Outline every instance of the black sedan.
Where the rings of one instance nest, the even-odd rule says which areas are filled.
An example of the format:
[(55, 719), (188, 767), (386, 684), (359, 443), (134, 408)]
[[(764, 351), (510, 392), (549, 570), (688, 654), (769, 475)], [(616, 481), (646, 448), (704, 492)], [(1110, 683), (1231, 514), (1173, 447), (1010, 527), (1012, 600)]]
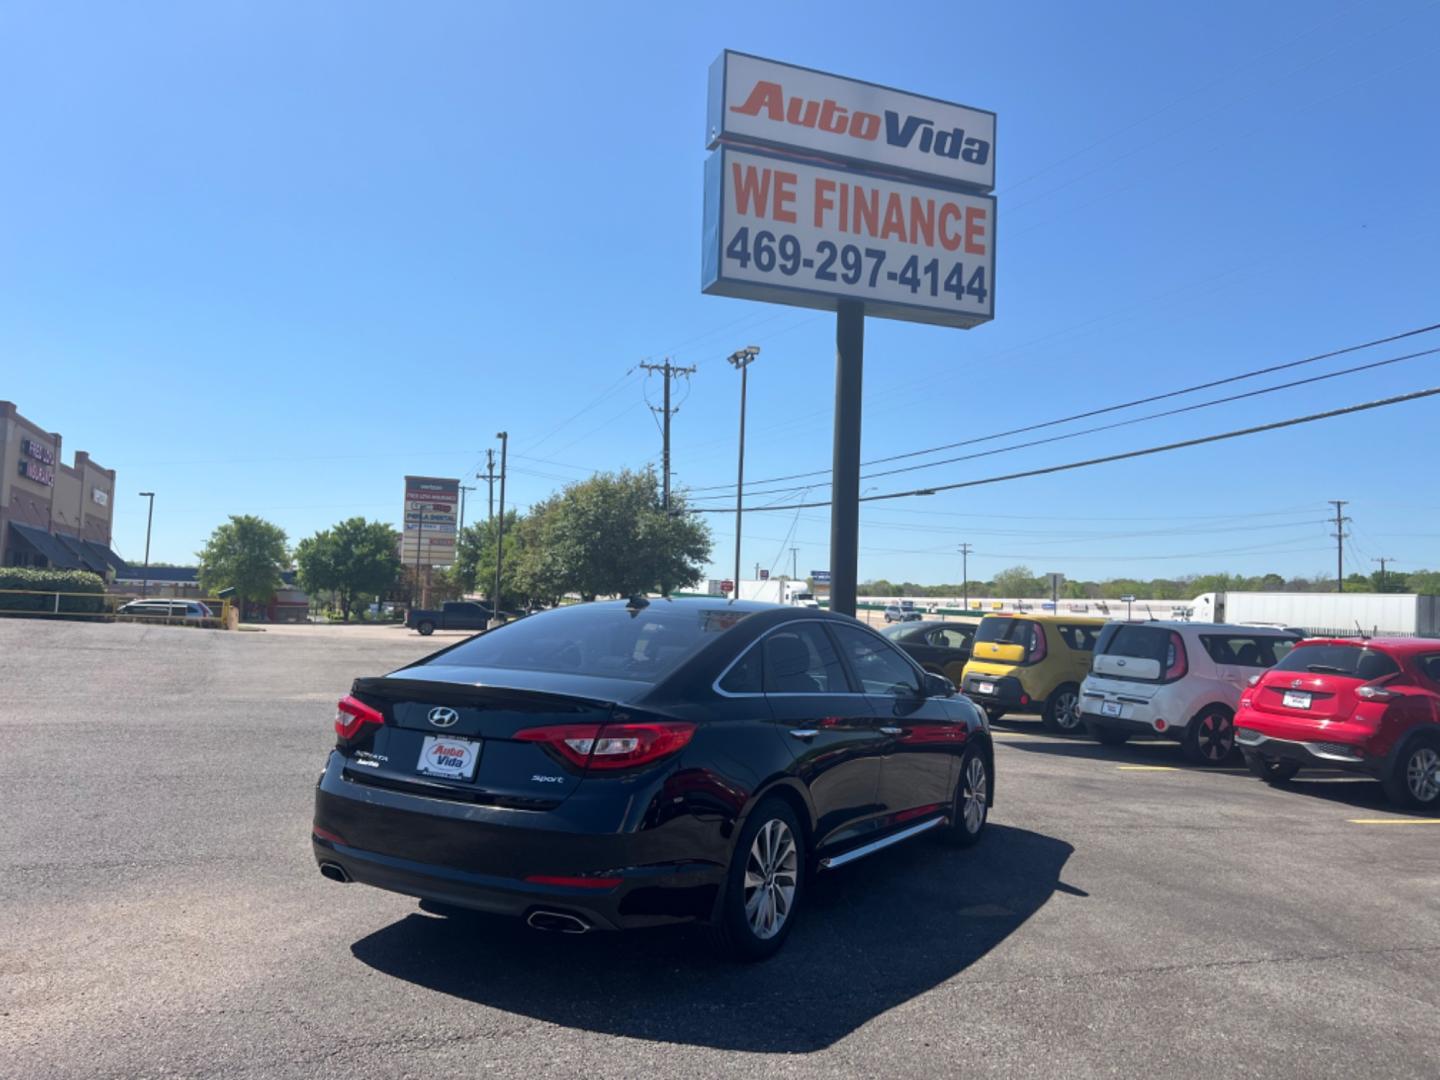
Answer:
[(925, 671), (946, 676), (956, 685), (960, 685), (963, 668), (971, 657), (973, 642), (978, 623), (930, 620), (919, 622), (902, 623), (885, 627), (881, 632), (916, 660)]
[(576, 933), (694, 921), (709, 922), (723, 951), (744, 958), (763, 958), (779, 949), (802, 908), (810, 876), (927, 831), (965, 847), (981, 837), (994, 793), (993, 746), (984, 714), (867, 626), (822, 610), (698, 598), (585, 604), (543, 612), (457, 644), (387, 676), (357, 679), (338, 707), (335, 744), (317, 788), (312, 842), (322, 874), (338, 882), (360, 882), (446, 904), (515, 916), (537, 929)]

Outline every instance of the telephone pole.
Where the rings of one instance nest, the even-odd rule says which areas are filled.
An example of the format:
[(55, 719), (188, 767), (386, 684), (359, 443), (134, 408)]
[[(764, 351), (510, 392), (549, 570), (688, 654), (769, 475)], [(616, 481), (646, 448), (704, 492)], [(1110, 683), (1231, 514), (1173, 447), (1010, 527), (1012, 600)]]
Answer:
[(459, 486), (460, 496), (459, 517), (457, 531), (459, 533), (463, 533), (465, 517), (466, 492), (476, 490), (475, 486), (468, 486), (461, 484)]
[(680, 410), (678, 406), (671, 407), (671, 380), (677, 376), (690, 376), (696, 372), (696, 368), (673, 365), (667, 356), (663, 364), (642, 363), (637, 366), (648, 373), (659, 372), (663, 377), (663, 405), (658, 408), (650, 405), (651, 410), (662, 415), (662, 502), (664, 510), (668, 513), (670, 505), (671, 451), (671, 417)]
[(1348, 516), (1342, 516), (1342, 508), (1349, 501), (1343, 500), (1328, 500), (1335, 508), (1335, 531), (1333, 535), (1337, 542), (1337, 561), (1336, 592), (1343, 592), (1343, 542), (1346, 536), (1344, 528), (1345, 523), (1351, 520)]
[(487, 479), (489, 494), (489, 520), (493, 527), (494, 511), (494, 485), (496, 477), (494, 462), (494, 450), (486, 448), (487, 460), (487, 471), (483, 474), (477, 472), (476, 479)]
[(968, 557), (972, 550), (972, 546), (968, 543), (962, 543), (959, 547), (959, 551), (962, 556), (962, 584), (963, 606), (964, 610), (968, 611)]
[(499, 477), (500, 487), (500, 518), (498, 523), (496, 565), (495, 570), (495, 585), (491, 600), (492, 612), (490, 623), (491, 628), (501, 625), (500, 614), (501, 606), (501, 581), (503, 557), (504, 510), (506, 467), (508, 443), (508, 433), (502, 431), (495, 436), (501, 441), (501, 461)]
[[(736, 502), (735, 569), (736, 598), (738, 598), (741, 564), (744, 465), (745, 419), (748, 376), (748, 366), (754, 362), (760, 351), (759, 347), (751, 345), (732, 353), (727, 360), (741, 373), (740, 413)], [(850, 603), (853, 609), (853, 595)], [(853, 610), (846, 613), (853, 614)]]
[(792, 546), (790, 550), (792, 554), (792, 580), (798, 580), (798, 547)]
[(1379, 563), (1380, 566), (1378, 591), (1382, 593), (1385, 591), (1385, 577), (1386, 565), (1395, 561), (1392, 557), (1378, 557), (1371, 560)]

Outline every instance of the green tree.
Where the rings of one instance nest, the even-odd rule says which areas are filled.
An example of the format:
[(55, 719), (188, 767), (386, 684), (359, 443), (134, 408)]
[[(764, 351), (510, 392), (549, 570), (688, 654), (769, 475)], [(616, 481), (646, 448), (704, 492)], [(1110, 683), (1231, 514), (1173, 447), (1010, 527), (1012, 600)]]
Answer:
[[(451, 569), (455, 581), (464, 591), (481, 593), (489, 599), (494, 599), (497, 529), (493, 523), (487, 520), (467, 526), (458, 537), (455, 566)], [(532, 530), (523, 527), (525, 519), (514, 509), (506, 512), (503, 542), (504, 552), (501, 587), (502, 597), (499, 607), (503, 610), (511, 610), (526, 605), (533, 598), (521, 584), (521, 569)]]
[(299, 542), (295, 551), (299, 583), (308, 593), (333, 592), (340, 606), (343, 620), (348, 623), (353, 606), (361, 596), (381, 594), (395, 583), (400, 569), (398, 552), (399, 534), (388, 524), (354, 516)]
[(672, 513), (667, 514), (661, 505), (658, 479), (652, 471), (638, 473), (625, 470), (618, 473), (603, 473), (567, 486), (561, 493), (534, 507), (517, 529), (520, 556), (517, 560), (517, 585), (522, 591), (551, 600), (572, 591), (588, 601), (600, 595), (628, 595), (657, 591), (664, 594), (699, 583), (712, 546), (708, 525), (684, 512), (684, 498), (672, 495)]
[(287, 536), (278, 526), (254, 515), (232, 515), (228, 521), (215, 529), (203, 550), (198, 553), (200, 583), (207, 593), (213, 594), (222, 589), (233, 588), (238, 599), (244, 601), (268, 602), (281, 582), (280, 571), (288, 565)]
[(1049, 580), (1043, 582), (1035, 576), (1028, 566), (1018, 565), (1002, 571), (995, 576), (993, 586), (995, 594), (1000, 597), (1029, 598), (1049, 595)]
[(1440, 594), (1440, 572), (1424, 570), (1410, 571), (1406, 576), (1406, 589), (1410, 592), (1433, 595)]

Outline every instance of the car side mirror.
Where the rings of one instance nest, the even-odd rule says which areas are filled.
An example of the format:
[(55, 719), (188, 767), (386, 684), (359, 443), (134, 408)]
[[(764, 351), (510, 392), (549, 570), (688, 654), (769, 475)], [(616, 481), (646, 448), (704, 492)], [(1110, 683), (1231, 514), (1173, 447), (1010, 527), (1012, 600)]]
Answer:
[(957, 691), (953, 682), (945, 676), (926, 672), (925, 677), (924, 689), (926, 697), (954, 697)]

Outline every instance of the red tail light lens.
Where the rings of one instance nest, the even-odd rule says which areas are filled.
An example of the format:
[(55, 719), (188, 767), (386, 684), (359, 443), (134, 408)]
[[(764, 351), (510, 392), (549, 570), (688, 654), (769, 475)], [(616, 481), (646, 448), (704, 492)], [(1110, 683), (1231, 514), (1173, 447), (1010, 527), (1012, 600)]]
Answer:
[(1026, 662), (1030, 664), (1036, 663), (1044, 659), (1047, 654), (1047, 639), (1043, 626), (1032, 622), (1029, 627), (1031, 636), (1028, 649)]
[(1355, 694), (1359, 697), (1366, 700), (1389, 700), (1402, 696), (1397, 693), (1372, 684), (1360, 685), (1355, 690)]
[(383, 716), (379, 711), (351, 696), (347, 696), (338, 702), (334, 725), (337, 736), (343, 740), (353, 739), (365, 724), (383, 725)]
[(1186, 675), (1188, 671), (1188, 658), (1183, 640), (1177, 632), (1171, 631), (1169, 635), (1170, 643), (1167, 668), (1164, 677), (1166, 681), (1178, 679)]
[(541, 743), (558, 753), (563, 759), (581, 769), (610, 770), (628, 768), (653, 762), (676, 752), (691, 741), (695, 725), (681, 722), (645, 722), (641, 723), (589, 724), (565, 724), (526, 729), (516, 733), (514, 739)]

